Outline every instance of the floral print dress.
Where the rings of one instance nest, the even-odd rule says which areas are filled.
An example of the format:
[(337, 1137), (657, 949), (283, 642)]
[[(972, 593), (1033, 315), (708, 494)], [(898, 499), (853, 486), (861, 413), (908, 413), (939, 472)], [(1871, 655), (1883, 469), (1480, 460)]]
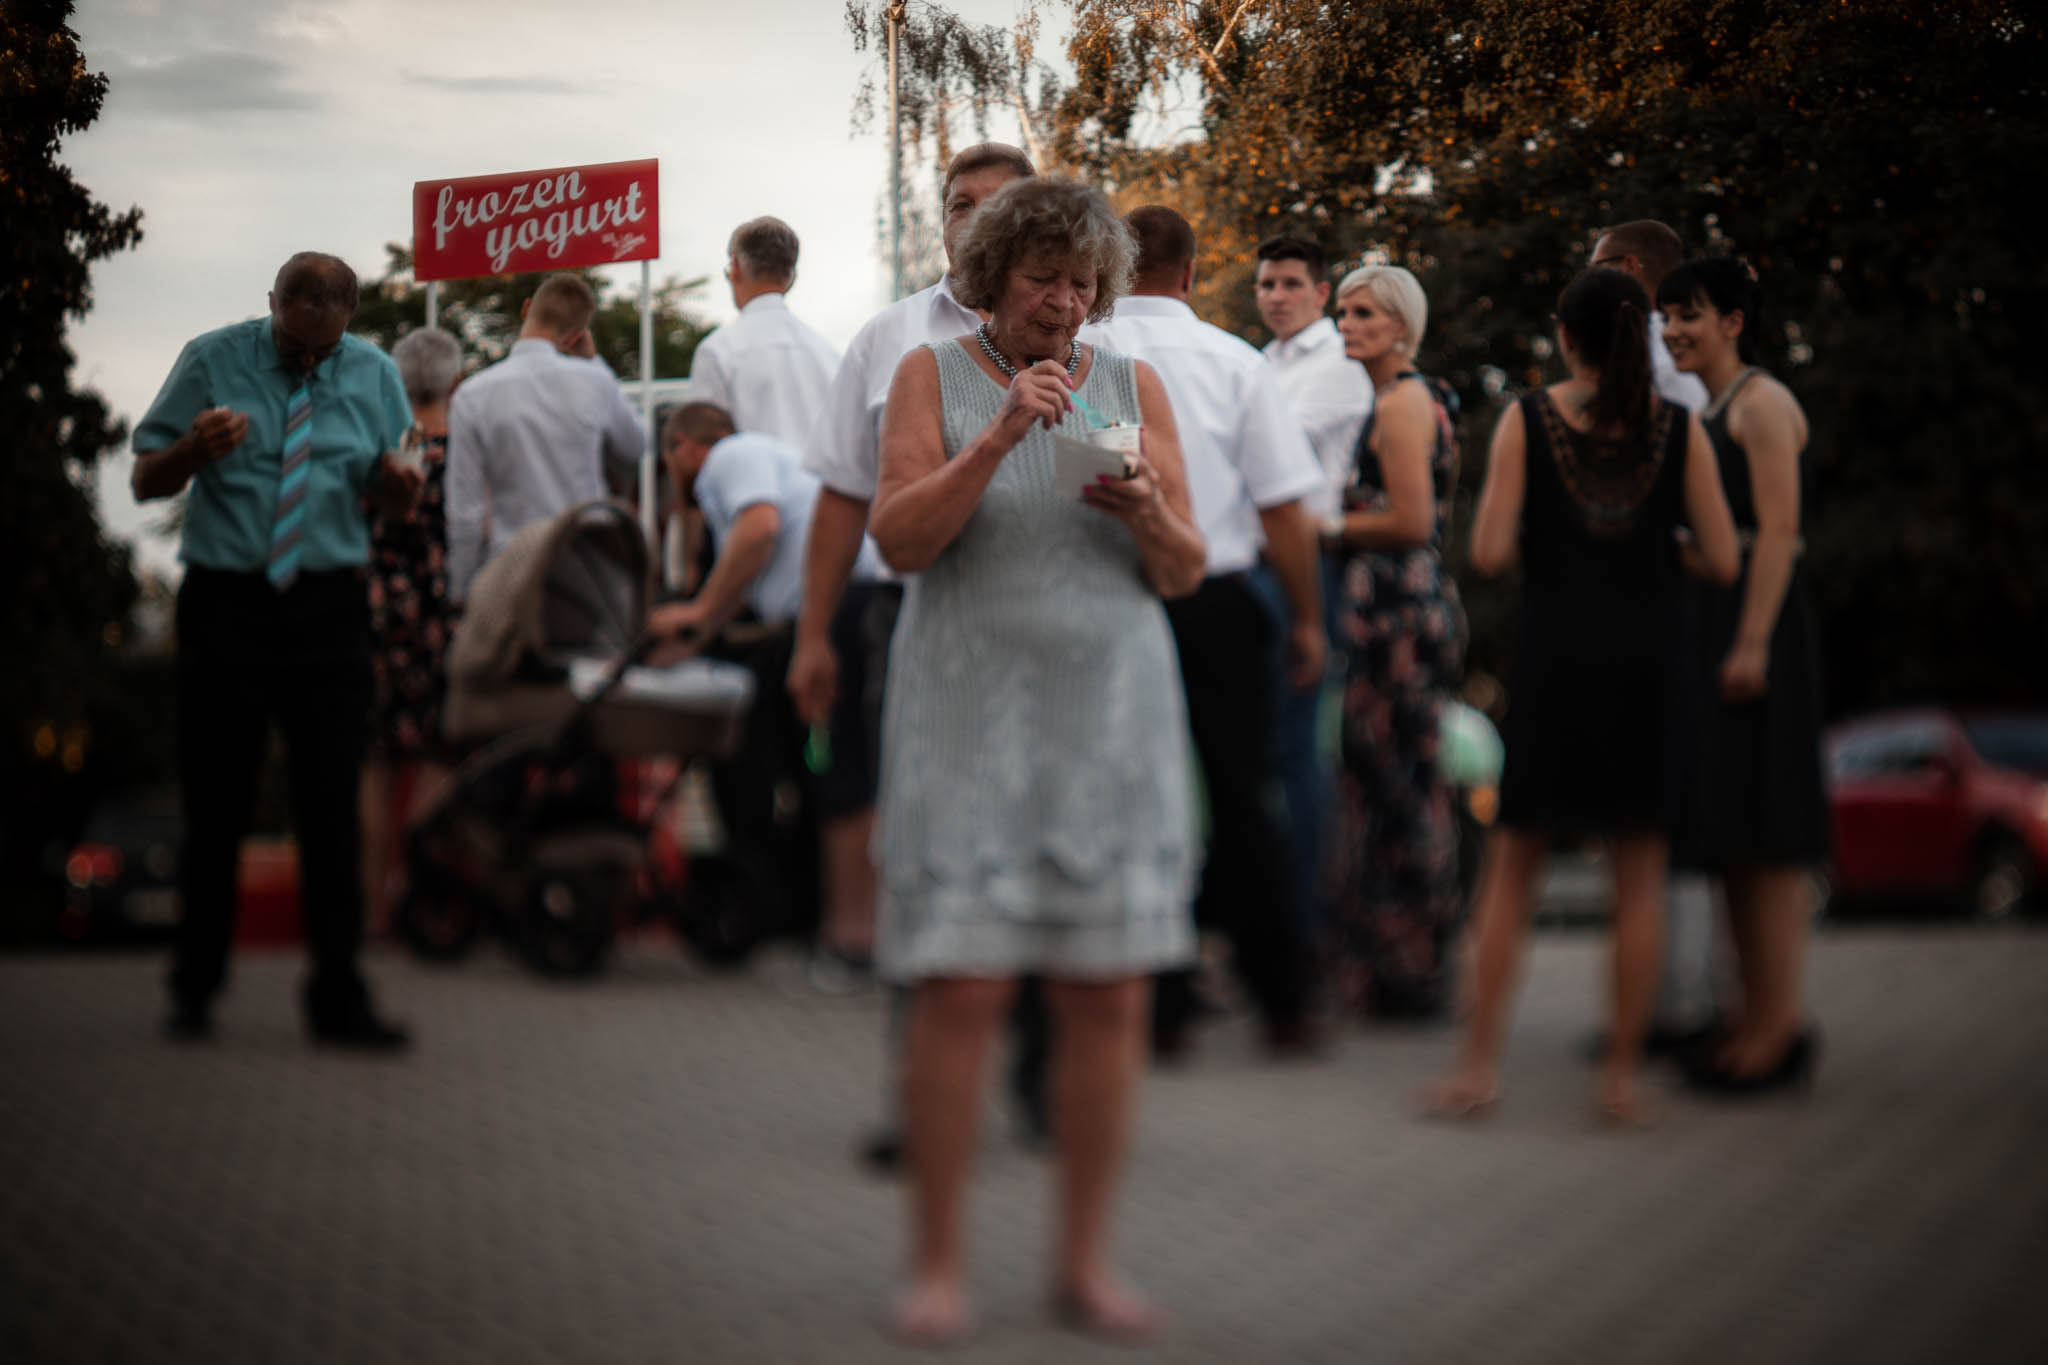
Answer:
[[(1466, 631), (1459, 595), (1441, 557), (1459, 459), (1449, 411), (1432, 394), (1438, 432), (1430, 460), (1436, 529), (1428, 545), (1398, 552), (1354, 551), (1342, 565), (1338, 646), (1346, 657), (1336, 823), (1328, 855), (1334, 930), (1332, 983), (1342, 1006), (1358, 1013), (1386, 1017), (1430, 1017), (1450, 1003), (1448, 957), (1460, 919), (1456, 822), (1450, 791), (1437, 769), (1442, 706), (1462, 672)], [(1356, 477), (1346, 496), (1346, 510), (1381, 510), (1387, 493), (1368, 422), (1356, 445)], [(1411, 370), (1395, 382), (1424, 382)]]
[(389, 522), (366, 504), (373, 539), (368, 581), (374, 685), (372, 752), (391, 761), (447, 761), (441, 721), (446, 689), (445, 656), (458, 616), (449, 596), (445, 557), (446, 513), (444, 495), (446, 435), (426, 437), (425, 487), (415, 520)]

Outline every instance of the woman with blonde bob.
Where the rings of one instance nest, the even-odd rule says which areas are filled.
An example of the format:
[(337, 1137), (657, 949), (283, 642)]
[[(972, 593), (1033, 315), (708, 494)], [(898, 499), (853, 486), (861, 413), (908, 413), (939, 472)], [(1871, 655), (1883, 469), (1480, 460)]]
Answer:
[[(1157, 1329), (1157, 1313), (1114, 1275), (1106, 1256), (1109, 1210), (1145, 1049), (1151, 972), (1191, 961), (1196, 945), (1187, 906), (1191, 863), (1185, 718), (1174, 647), (1160, 598), (1192, 592), (1204, 573), (1204, 545), (1192, 518), (1174, 421), (1159, 379), (1148, 366), (1075, 340), (1084, 322), (1103, 318), (1129, 286), (1135, 246), (1101, 193), (1067, 179), (1026, 179), (1007, 186), (980, 206), (952, 276), (959, 301), (990, 316), (973, 334), (911, 350), (899, 367), (886, 408), (870, 534), (908, 586), (891, 662), (880, 803), (880, 969), (915, 986), (905, 1076), (911, 1187), (911, 1283), (891, 1314), (894, 1330), (917, 1344), (952, 1344), (971, 1330), (960, 1224), (988, 1048), (1021, 973), (1044, 975), (1055, 1040), (1052, 1106), (1059, 1161), (1053, 1303), (1070, 1325), (1114, 1339), (1144, 1339)], [(1078, 499), (1055, 494), (1055, 435), (1085, 442), (1092, 414), (1145, 429), (1133, 477), (1097, 479)]]
[(1458, 920), (1457, 833), (1450, 792), (1437, 767), (1441, 710), (1462, 669), (1465, 628), (1460, 598), (1441, 561), (1459, 460), (1449, 412), (1413, 362), (1427, 323), (1427, 298), (1413, 275), (1400, 267), (1370, 266), (1351, 272), (1338, 287), (1337, 323), (1348, 357), (1364, 366), (1375, 387), (1375, 404), (1356, 446), (1354, 479), (1328, 540), (1343, 556), (1338, 634), (1332, 640), (1346, 654), (1336, 836), (1331, 843), (1335, 985), (1339, 1000), (1352, 1012), (1380, 1018), (1429, 1018), (1446, 1010), (1450, 992), (1447, 958)]

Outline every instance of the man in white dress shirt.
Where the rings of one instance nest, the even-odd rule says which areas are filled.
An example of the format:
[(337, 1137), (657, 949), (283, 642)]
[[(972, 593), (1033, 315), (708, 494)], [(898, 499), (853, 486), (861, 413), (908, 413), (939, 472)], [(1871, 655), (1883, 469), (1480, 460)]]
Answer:
[(1682, 243), (1674, 229), (1656, 220), (1640, 220), (1605, 229), (1595, 242), (1590, 265), (1620, 269), (1631, 275), (1643, 288), (1653, 304), (1648, 329), (1654, 385), (1661, 396), (1698, 414), (1709, 402), (1705, 384), (1695, 375), (1677, 371), (1663, 337), (1664, 319), (1653, 307), (1662, 279), (1683, 260)]
[[(1709, 879), (1695, 871), (1673, 868), (1667, 894), (1664, 973), (1646, 1047), (1653, 1053), (1685, 1048), (1711, 1026), (1715, 1014), (1714, 915)], [(1683, 245), (1675, 230), (1657, 220), (1638, 220), (1603, 230), (1594, 243), (1590, 265), (1624, 270), (1639, 283), (1654, 303), (1663, 278), (1683, 260)], [(1663, 399), (1700, 414), (1710, 398), (1700, 377), (1677, 370), (1664, 340), (1664, 319), (1654, 309), (1648, 316), (1648, 338), (1654, 386)]]
[[(947, 340), (970, 333), (984, 318), (955, 300), (947, 277), (885, 307), (850, 342), (817, 421), (803, 447), (806, 467), (822, 482), (806, 546), (803, 597), (787, 686), (807, 723), (832, 715), (842, 689), (858, 689), (859, 710), (868, 720), (877, 757), (888, 646), (900, 600), (900, 586), (876, 583), (860, 629), (848, 632), (840, 605), (863, 545), (869, 509), (879, 475), (879, 435), (889, 390), (904, 354), (927, 342)], [(948, 269), (978, 205), (1006, 184), (1036, 173), (1026, 153), (1008, 144), (981, 142), (954, 155), (942, 179), (941, 228)], [(1012, 1081), (1029, 1136), (1044, 1137), (1043, 1077), (1047, 1052), (1039, 995), (1027, 987), (1017, 997), (1022, 1040)], [(868, 853), (873, 829), (871, 808), (864, 827), (848, 822), (847, 843), (826, 849), (827, 860), (857, 858), (870, 887), (874, 876)], [(891, 1131), (871, 1142), (867, 1154), (878, 1164), (893, 1164), (898, 1151)]]
[[(1343, 494), (1353, 478), (1355, 445), (1373, 403), (1373, 386), (1362, 364), (1348, 358), (1333, 320), (1326, 315), (1331, 290), (1323, 248), (1314, 238), (1292, 233), (1270, 237), (1258, 246), (1254, 296), (1262, 319), (1274, 337), (1263, 350), (1283, 395), (1302, 424), (1324, 474), (1324, 485), (1305, 503), (1319, 528), (1341, 515)], [(1298, 689), (1275, 683), (1274, 761), (1285, 795), (1297, 883), (1312, 935), (1319, 932), (1324, 918), (1317, 894), (1323, 835), (1331, 800), (1331, 782), (1317, 744), (1317, 718), (1322, 689)], [(1335, 640), (1341, 554), (1320, 552), (1326, 628)]]
[(799, 244), (795, 232), (779, 219), (763, 216), (741, 225), (730, 236), (727, 275), (738, 318), (712, 332), (699, 345), (691, 362), (692, 396), (727, 410), (740, 431), (774, 436), (799, 449), (808, 437), (841, 359), (837, 351), (790, 310), (785, 297), (795, 282)]
[[(1315, 525), (1307, 506), (1326, 482), (1301, 425), (1282, 397), (1271, 368), (1255, 348), (1198, 318), (1191, 307), (1196, 243), (1190, 225), (1172, 209), (1150, 205), (1126, 216), (1139, 250), (1135, 284), (1105, 327), (1104, 345), (1148, 362), (1161, 376), (1180, 434), (1194, 514), (1208, 547), (1207, 577), (1195, 594), (1165, 604), (1176, 636), (1192, 731), (1206, 781), (1212, 830), (1196, 908), (1197, 923), (1229, 932), (1236, 969), (1261, 1013), (1269, 1049), (1281, 1055), (1309, 1050), (1316, 1042), (1306, 1001), (1307, 944), (1288, 841), (1275, 815), (1271, 744), (1272, 686), (1267, 653), (1281, 627), (1251, 581), (1263, 548), (1285, 592), (1290, 619), (1284, 628), (1288, 684), (1297, 689), (1319, 686), (1327, 654)], [(1155, 1049), (1170, 1057), (1186, 1048), (1194, 1003), (1191, 976), (1176, 972), (1161, 978), (1155, 1000)]]
[(646, 433), (612, 372), (596, 357), (588, 329), (597, 305), (590, 287), (577, 275), (551, 275), (522, 307), (522, 329), (508, 357), (459, 385), (451, 402), (446, 460), (447, 564), (451, 596), (463, 600), (480, 567), (527, 525), (606, 494), (604, 462), (607, 458), (630, 470), (646, 449)]

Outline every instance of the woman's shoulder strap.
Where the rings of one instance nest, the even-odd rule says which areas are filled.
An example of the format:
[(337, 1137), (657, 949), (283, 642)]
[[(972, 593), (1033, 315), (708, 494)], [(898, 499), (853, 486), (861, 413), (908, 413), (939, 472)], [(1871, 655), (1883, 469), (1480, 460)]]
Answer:
[(1712, 419), (1725, 414), (1741, 392), (1745, 389), (1753, 378), (1768, 374), (1761, 366), (1748, 366), (1740, 372), (1725, 391), (1709, 404), (1707, 408), (1700, 414), (1703, 419)]

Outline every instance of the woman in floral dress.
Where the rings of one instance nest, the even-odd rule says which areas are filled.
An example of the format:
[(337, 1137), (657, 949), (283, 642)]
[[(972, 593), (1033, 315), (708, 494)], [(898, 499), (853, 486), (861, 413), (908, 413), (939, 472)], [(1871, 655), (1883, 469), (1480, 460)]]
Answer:
[(387, 887), (396, 838), (409, 812), (424, 810), (448, 778), (448, 758), (440, 725), (446, 688), (445, 654), (455, 626), (456, 609), (449, 599), (445, 562), (444, 458), (447, 442), (448, 399), (461, 372), (462, 352), (456, 338), (439, 328), (425, 328), (408, 333), (392, 348), (418, 424), (425, 462), (425, 489), (415, 518), (393, 523), (369, 510), (373, 538), (368, 590), (373, 646), (374, 703), (370, 749), (360, 786), (367, 924), (373, 937), (387, 926), (391, 902)]
[(1376, 387), (1376, 404), (1356, 447), (1356, 475), (1334, 540), (1345, 554), (1337, 640), (1347, 657), (1336, 834), (1331, 851), (1334, 986), (1339, 1004), (1357, 1013), (1386, 1018), (1426, 1018), (1441, 1014), (1450, 1000), (1448, 959), (1460, 913), (1456, 823), (1449, 789), (1437, 770), (1441, 709), (1462, 670), (1466, 629), (1458, 594), (1440, 556), (1459, 463), (1450, 414), (1411, 363), (1427, 319), (1427, 299), (1413, 275), (1397, 267), (1369, 267), (1353, 272), (1340, 285), (1337, 314), (1347, 356), (1364, 364)]

